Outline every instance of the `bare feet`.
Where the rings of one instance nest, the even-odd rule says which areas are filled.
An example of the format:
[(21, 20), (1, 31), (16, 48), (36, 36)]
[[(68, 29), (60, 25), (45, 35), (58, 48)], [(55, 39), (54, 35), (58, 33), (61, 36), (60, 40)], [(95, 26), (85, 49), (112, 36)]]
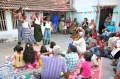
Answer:
[(36, 43), (35, 45), (34, 43), (34, 46), (38, 46), (40, 45)]

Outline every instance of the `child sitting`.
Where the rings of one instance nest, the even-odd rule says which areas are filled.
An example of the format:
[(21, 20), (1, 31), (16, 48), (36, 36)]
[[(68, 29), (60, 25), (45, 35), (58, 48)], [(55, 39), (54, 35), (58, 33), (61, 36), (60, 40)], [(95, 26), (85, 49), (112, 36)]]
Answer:
[(88, 32), (87, 35), (86, 46), (86, 48), (88, 48), (90, 41), (91, 43), (92, 37), (92, 33)]
[(81, 67), (80, 72), (81, 73), (77, 74), (76, 79), (85, 79), (83, 78), (88, 79), (91, 77), (91, 60), (92, 54), (90, 52), (86, 52), (84, 55), (84, 57), (85, 61), (83, 62), (82, 63)]
[(72, 71), (76, 70), (79, 60), (79, 57), (77, 53), (77, 49), (76, 46), (72, 45), (68, 48), (68, 52), (65, 56), (67, 67), (67, 71), (70, 72), (74, 72)]
[(19, 68), (20, 67), (24, 67), (25, 65), (25, 63), (23, 59), (23, 55), (22, 50), (23, 52), (23, 47), (19, 46), (21, 45), (16, 45), (14, 49), (14, 52), (16, 52), (14, 55), (15, 59), (11, 64), (14, 66)]
[(33, 45), (32, 43), (28, 42), (25, 47), (25, 49), (23, 55), (23, 60), (25, 61), (25, 65), (26, 69), (31, 68), (38, 68), (39, 64), (38, 60), (39, 60), (38, 54), (40, 54), (38, 52), (34, 50)]
[(50, 44), (50, 48), (47, 50), (50, 52), (52, 52), (53, 48), (56, 44), (53, 40)]

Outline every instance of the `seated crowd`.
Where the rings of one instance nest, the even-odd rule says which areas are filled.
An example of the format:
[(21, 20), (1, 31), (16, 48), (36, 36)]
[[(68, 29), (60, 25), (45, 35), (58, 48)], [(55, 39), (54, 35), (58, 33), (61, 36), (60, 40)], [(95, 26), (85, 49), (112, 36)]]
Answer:
[[(114, 68), (115, 74), (114, 78), (116, 79), (120, 79), (120, 52), (120, 33), (112, 33), (114, 29), (109, 26), (108, 29), (107, 26), (104, 30), (103, 34), (101, 35), (95, 30), (96, 26), (95, 25), (94, 20), (91, 20), (91, 23), (89, 24), (88, 25), (87, 18), (84, 18), (84, 23), (83, 21), (81, 25), (78, 25), (78, 23), (75, 18), (73, 22), (71, 23), (71, 27), (66, 27), (68, 28), (65, 32), (64, 30), (65, 34), (68, 30), (72, 33), (71, 39), (72, 37), (73, 41), (69, 43), (68, 48), (65, 55), (63, 57), (62, 53), (63, 54), (60, 46), (58, 46), (55, 42), (51, 42), (50, 47), (51, 48), (46, 48), (45, 46), (41, 46), (40, 51), (38, 51), (34, 50), (33, 45), (32, 43), (28, 42), (25, 47), (24, 52), (22, 47), (20, 45), (16, 45), (14, 49), (14, 50), (16, 53), (14, 55), (15, 59), (12, 63), (12, 65), (19, 68), (20, 67), (25, 67), (26, 69), (33, 68), (39, 68), (39, 66), (42, 66), (43, 70), (42, 68), (41, 77), (43, 79), (60, 79), (61, 75), (61, 72), (63, 72), (63, 76), (67, 79), (70, 73), (75, 71), (76, 70), (78, 65), (79, 65), (80, 60), (82, 60), (80, 71), (81, 72), (76, 75), (76, 79), (90, 79), (91, 77), (91, 68), (94, 67), (98, 66), (100, 64), (95, 64), (94, 61), (97, 60), (93, 57), (97, 57), (98, 60), (95, 62), (100, 62), (98, 61), (102, 58), (100, 57), (107, 57), (111, 59), (115, 59), (111, 65), (115, 65), (118, 67)], [(104, 33), (106, 29), (107, 29), (110, 31), (108, 35), (104, 34)], [(112, 22), (111, 25), (112, 26), (113, 26)], [(68, 20), (67, 23), (69, 23)]]

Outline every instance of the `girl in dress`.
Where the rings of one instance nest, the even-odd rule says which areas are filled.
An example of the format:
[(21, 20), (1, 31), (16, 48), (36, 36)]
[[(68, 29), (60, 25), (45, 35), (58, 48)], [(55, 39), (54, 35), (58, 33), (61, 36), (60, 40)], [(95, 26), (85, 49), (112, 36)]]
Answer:
[(50, 17), (47, 17), (47, 21), (45, 21), (46, 25), (45, 23), (45, 28), (43, 40), (43, 44), (45, 45), (50, 44), (51, 32), (51, 30), (52, 26), (51, 28), (52, 24), (50, 20)]
[(22, 50), (23, 52), (23, 47), (19, 46), (21, 45), (16, 45), (14, 49), (14, 52), (16, 52), (14, 55), (15, 59), (12, 63), (12, 65), (18, 68), (20, 67), (24, 67), (25, 65), (25, 63), (23, 59), (23, 55)]
[(90, 52), (86, 52), (84, 56), (85, 61), (83, 61), (81, 67), (79, 75), (78, 73), (76, 79), (92, 79), (90, 78), (91, 76), (91, 60), (92, 54)]
[(39, 53), (38, 52), (34, 50), (33, 45), (31, 42), (28, 42), (25, 47), (25, 49), (23, 55), (23, 60), (25, 61), (25, 65), (26, 69), (31, 68), (38, 68), (39, 66), (39, 61), (38, 63), (39, 57)]

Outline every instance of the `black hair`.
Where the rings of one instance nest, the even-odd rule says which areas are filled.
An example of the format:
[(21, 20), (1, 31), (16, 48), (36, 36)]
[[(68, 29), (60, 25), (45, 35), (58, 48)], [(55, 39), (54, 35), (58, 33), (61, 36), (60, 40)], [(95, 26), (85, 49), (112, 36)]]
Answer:
[(105, 37), (102, 35), (98, 35), (98, 36), (100, 39), (101, 40)]
[(77, 50), (76, 46), (72, 45), (71, 44), (70, 49), (72, 52), (77, 52)]
[(35, 15), (39, 15), (39, 13), (35, 13)]
[(91, 61), (92, 54), (90, 52), (86, 52), (84, 55), (84, 57), (86, 61)]
[(23, 59), (25, 62), (26, 63), (31, 63), (31, 64), (35, 62), (35, 52), (33, 46), (34, 45), (30, 42), (28, 42), (25, 47), (25, 49), (23, 55)]
[(64, 16), (65, 15), (61, 15), (62, 19)]
[(83, 18), (86, 19), (87, 22), (89, 20), (87, 18)]
[(13, 50), (14, 50), (15, 53), (16, 51), (19, 52), (23, 51), (23, 47), (19, 46), (21, 45), (16, 45)]
[(21, 7), (15, 12), (18, 13), (22, 10), (22, 7)]
[(46, 47), (43, 45), (42, 47), (41, 45), (40, 53), (44, 53), (48, 52)]
[(93, 29), (91, 30), (97, 32), (95, 28)]
[(91, 38), (92, 36), (92, 32), (90, 32), (86, 33), (90, 35)]
[(56, 44), (53, 40), (50, 44), (50, 48), (53, 48)]

